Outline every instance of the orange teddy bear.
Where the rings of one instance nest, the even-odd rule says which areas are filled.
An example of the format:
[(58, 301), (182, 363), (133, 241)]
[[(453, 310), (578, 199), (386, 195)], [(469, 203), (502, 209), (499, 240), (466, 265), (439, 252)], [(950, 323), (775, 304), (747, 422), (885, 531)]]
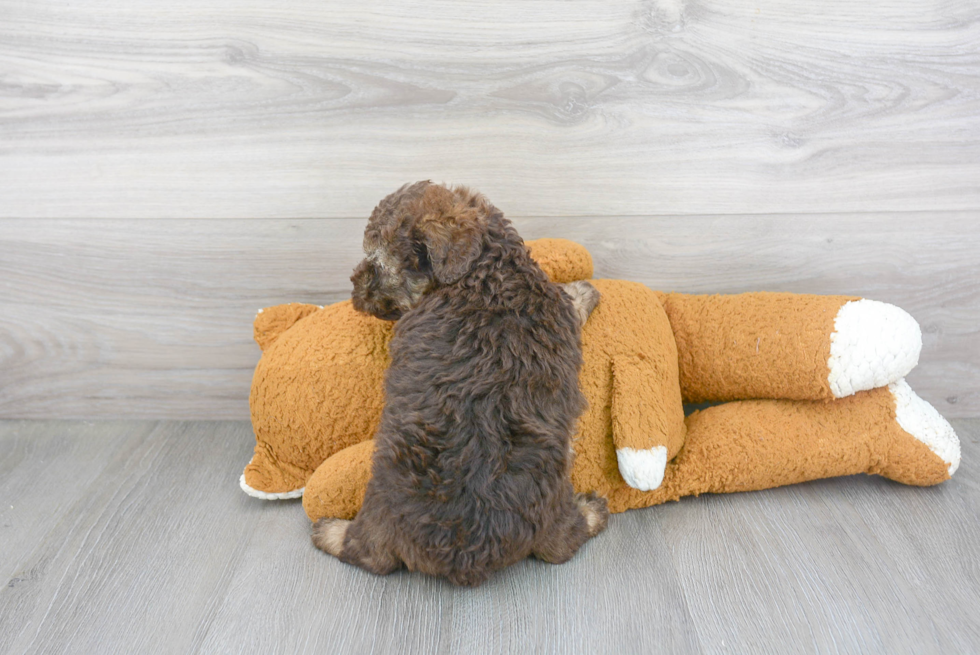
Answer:
[[(614, 513), (691, 495), (763, 489), (821, 478), (862, 473), (878, 474), (906, 484), (933, 485), (951, 477), (959, 463), (959, 442), (951, 427), (931, 405), (916, 396), (902, 378), (917, 364), (922, 336), (914, 319), (895, 306), (853, 297), (763, 293), (716, 296), (663, 294), (637, 283), (617, 280), (591, 280), (603, 297), (582, 330), (584, 364), (579, 379), (590, 406), (579, 422), (572, 479), (576, 491), (596, 491), (607, 498)], [(254, 455), (241, 478), (242, 489), (263, 499), (300, 497), (311, 521), (323, 517), (354, 518), (369, 480), (374, 433), (383, 407), (383, 381), (393, 324), (354, 311), (349, 300), (325, 307), (292, 303), (261, 310), (255, 321), (255, 338), (263, 351), (253, 379), (250, 403), (257, 442)], [(549, 239), (528, 243), (532, 255), (555, 283), (591, 278), (593, 264), (586, 249), (569, 241)], [(725, 402), (685, 417), (682, 403)]]

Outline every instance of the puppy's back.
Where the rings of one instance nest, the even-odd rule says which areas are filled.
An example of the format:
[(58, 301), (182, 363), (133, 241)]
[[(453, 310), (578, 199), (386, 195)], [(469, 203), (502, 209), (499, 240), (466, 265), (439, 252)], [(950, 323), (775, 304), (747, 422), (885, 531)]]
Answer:
[(576, 314), (570, 303), (531, 260), (511, 227), (502, 224), (496, 245), (461, 283), (434, 293), (398, 322), (391, 345), (392, 362), (386, 380), (386, 407), (379, 432), (374, 477), (390, 511), (396, 550), (409, 567), (474, 585), (497, 569), (530, 555), (536, 534), (552, 522), (571, 489), (567, 477), (570, 437), (586, 401), (576, 385), (581, 358)]

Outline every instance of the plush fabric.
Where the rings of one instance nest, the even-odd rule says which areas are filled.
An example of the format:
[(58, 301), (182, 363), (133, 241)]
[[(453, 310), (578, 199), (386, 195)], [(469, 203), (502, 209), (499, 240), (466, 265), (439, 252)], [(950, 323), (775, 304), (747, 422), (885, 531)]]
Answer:
[[(861, 300), (853, 297), (763, 293), (705, 296), (658, 293), (638, 283), (619, 280), (591, 280), (603, 297), (583, 329), (583, 367), (578, 381), (590, 405), (579, 421), (572, 480), (577, 491), (595, 491), (607, 498), (611, 512), (644, 507), (690, 495), (762, 489), (814, 479), (859, 473), (879, 474), (912, 486), (936, 484), (951, 477), (959, 460), (959, 444), (949, 424), (901, 380), (917, 360), (921, 337), (913, 319), (900, 310), (880, 302), (880, 318), (864, 313), (856, 328), (852, 319), (838, 321), (843, 309)], [(255, 338), (264, 351), (254, 376), (250, 401), (257, 444), (241, 485), (251, 495), (270, 498), (301, 494), (309, 518), (351, 518), (357, 513), (369, 476), (374, 434), (383, 404), (383, 379), (392, 324), (357, 313), (348, 300), (324, 308), (294, 304), (267, 308), (255, 318)], [(552, 239), (528, 243), (533, 256), (555, 282), (591, 278), (592, 260), (585, 248), (568, 241)], [(847, 380), (872, 380), (840, 400), (831, 385), (842, 376)], [(684, 419), (683, 402), (732, 401), (697, 412)], [(902, 329), (876, 338), (889, 324)]]

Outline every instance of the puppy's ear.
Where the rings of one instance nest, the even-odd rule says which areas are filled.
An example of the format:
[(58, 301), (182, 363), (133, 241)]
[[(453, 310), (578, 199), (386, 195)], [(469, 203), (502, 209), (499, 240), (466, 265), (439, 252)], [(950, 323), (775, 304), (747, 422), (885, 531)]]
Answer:
[(420, 216), (416, 224), (417, 236), (425, 246), (436, 278), (441, 284), (452, 284), (467, 274), (482, 250), (483, 235), (487, 225), (487, 203), (481, 196), (463, 189), (451, 190), (439, 185), (429, 185), (420, 200)]

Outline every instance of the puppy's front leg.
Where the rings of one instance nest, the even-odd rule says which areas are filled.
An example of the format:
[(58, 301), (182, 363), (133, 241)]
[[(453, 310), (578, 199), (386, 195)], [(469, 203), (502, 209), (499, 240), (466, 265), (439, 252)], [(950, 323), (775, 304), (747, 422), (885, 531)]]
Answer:
[(579, 325), (583, 326), (590, 315), (599, 302), (600, 298), (600, 293), (592, 284), (587, 281), (576, 281), (574, 282), (564, 283), (559, 285), (562, 289), (571, 299), (574, 307), (579, 317)]
[(314, 524), (311, 537), (314, 545), (319, 549), (345, 562), (379, 575), (386, 575), (401, 567), (401, 561), (392, 553), (369, 538), (370, 534), (365, 534), (364, 521), (321, 518)]

